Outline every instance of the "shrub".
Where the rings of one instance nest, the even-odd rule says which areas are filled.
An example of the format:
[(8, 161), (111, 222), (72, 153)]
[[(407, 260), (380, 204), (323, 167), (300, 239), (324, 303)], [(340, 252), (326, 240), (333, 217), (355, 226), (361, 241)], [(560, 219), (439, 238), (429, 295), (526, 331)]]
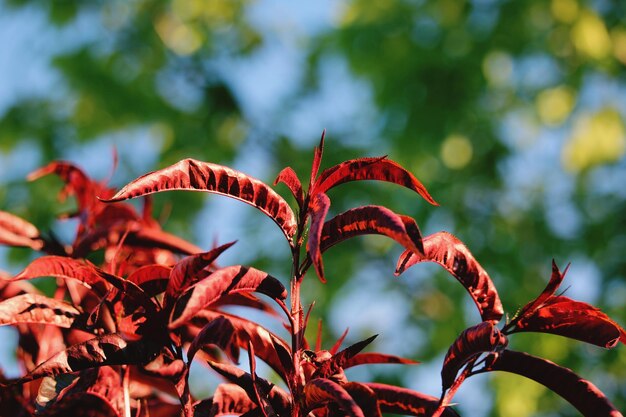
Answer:
[[(2, 377), (2, 412), (7, 415), (163, 416), (170, 415), (197, 416), (239, 415), (252, 416), (380, 416), (384, 412), (421, 416), (457, 416), (449, 402), (465, 379), (483, 372), (504, 371), (531, 378), (559, 394), (586, 416), (622, 416), (596, 387), (570, 370), (541, 358), (508, 349), (508, 337), (519, 332), (546, 332), (609, 348), (626, 342), (626, 332), (597, 308), (556, 293), (565, 275), (553, 261), (552, 275), (545, 289), (498, 328), (504, 312), (494, 283), (461, 241), (445, 231), (423, 237), (414, 219), (378, 205), (356, 207), (327, 220), (330, 189), (350, 181), (379, 180), (409, 188), (430, 204), (437, 205), (424, 186), (409, 171), (385, 157), (352, 159), (318, 173), (322, 160), (324, 136), (314, 154), (311, 175), (306, 192), (292, 168), (282, 169), (275, 182), (286, 185), (298, 205), (296, 211), (267, 184), (225, 166), (188, 159), (136, 179), (117, 192), (89, 178), (75, 164), (56, 161), (30, 175), (31, 180), (54, 172), (66, 183), (62, 194), (76, 197), (79, 223), (74, 241), (68, 245), (40, 232), (35, 226), (11, 214), (0, 211), (0, 243), (31, 248), (44, 253), (14, 277), (4, 276), (0, 285), (0, 324), (14, 326), (19, 332), (18, 360), (26, 373), (13, 381)], [(344, 335), (328, 350), (323, 350), (320, 333), (313, 345), (305, 336), (310, 310), (302, 309), (300, 286), (311, 268), (322, 282), (326, 282), (322, 254), (339, 242), (367, 233), (390, 237), (406, 249), (397, 262), (396, 275), (421, 262), (437, 262), (466, 288), (483, 321), (464, 330), (449, 348), (441, 368), (442, 391), (439, 398), (383, 383), (348, 381), (344, 369), (369, 364), (411, 364), (416, 362), (391, 355), (363, 351), (376, 335), (342, 349)], [(121, 201), (167, 190), (191, 190), (222, 194), (250, 204), (269, 216), (282, 231), (291, 248), (292, 270), (288, 292), (282, 281), (260, 270), (245, 265), (217, 266), (217, 258), (235, 242), (226, 243), (207, 251), (162, 230), (151, 214), (151, 200), (146, 197), (142, 213)], [(189, 368), (194, 359), (200, 359), (224, 379), (209, 399), (193, 399), (189, 388)], [(247, 306), (284, 323), (288, 337), (281, 337), (252, 320), (227, 312), (226, 306)], [(264, 361), (282, 380), (280, 387), (256, 374), (256, 359)], [(43, 295), (29, 280), (49, 276), (57, 282), (52, 296)], [(237, 367), (241, 348), (248, 352), (248, 365)]]

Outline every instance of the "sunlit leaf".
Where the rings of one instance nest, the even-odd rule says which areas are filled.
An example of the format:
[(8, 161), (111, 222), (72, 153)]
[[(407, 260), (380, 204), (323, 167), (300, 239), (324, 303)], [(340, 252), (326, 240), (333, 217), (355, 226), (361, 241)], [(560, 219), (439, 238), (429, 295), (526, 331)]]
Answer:
[(5, 245), (23, 247), (28, 247), (35, 250), (43, 249), (44, 243), (40, 236), (38, 229), (34, 225), (19, 217), (4, 211), (0, 211), (0, 244)]
[(230, 320), (223, 316), (219, 316), (207, 323), (196, 336), (189, 347), (187, 353), (189, 365), (191, 363), (197, 351), (207, 344), (212, 344), (217, 346), (226, 353), (231, 361), (238, 363), (239, 357), (239, 348), (237, 338), (236, 330)]
[(306, 247), (310, 258), (313, 264), (320, 281), (324, 283), (326, 282), (324, 275), (323, 265), (321, 253), (321, 245), (324, 222), (330, 206), (330, 202), (329, 197), (322, 193), (318, 193), (312, 197), (309, 206), (309, 214), (311, 218), (311, 224), (309, 232), (309, 236)]
[(503, 349), (508, 343), (506, 336), (496, 327), (490, 322), (482, 322), (463, 331), (450, 347), (445, 357), (441, 372), (443, 392), (452, 386), (456, 377), (458, 371), (471, 359), (476, 357), (485, 352), (491, 352)]
[(315, 183), (314, 188), (314, 193), (323, 193), (336, 186), (348, 182), (358, 180), (374, 180), (390, 182), (401, 185), (414, 191), (431, 204), (438, 205), (428, 192), (422, 183), (412, 174), (395, 162), (390, 160), (385, 157), (378, 157), (374, 158), (363, 158), (346, 161), (333, 167), (324, 170)]
[[(372, 389), (376, 394), (381, 411), (391, 413), (406, 415), (425, 417), (432, 415), (438, 406), (439, 399), (419, 392), (404, 388), (378, 383), (365, 383), (365, 385)], [(458, 415), (451, 407), (447, 407), (441, 416), (448, 417), (458, 417)]]
[(325, 405), (330, 402), (336, 405), (346, 416), (353, 417), (364, 417), (364, 413), (355, 401), (345, 389), (337, 383), (325, 378), (315, 378), (305, 383), (304, 390), (305, 401), (307, 412)]
[(128, 342), (117, 334), (108, 334), (72, 346), (54, 355), (14, 383), (23, 383), (47, 376), (56, 376), (62, 374), (70, 373), (90, 368), (106, 365), (135, 364), (141, 364), (147, 362), (152, 355), (151, 346), (142, 341)]
[(114, 202), (162, 191), (173, 190), (188, 190), (205, 191), (225, 195), (247, 203), (257, 208), (266, 214), (280, 226), (289, 241), (296, 232), (297, 225), (294, 213), (285, 200), (266, 184), (240, 172), (224, 166), (192, 159), (185, 159), (171, 166), (145, 175), (128, 184), (110, 199), (105, 199), (106, 202)]
[(233, 241), (206, 252), (192, 255), (183, 259), (176, 264), (172, 269), (166, 291), (167, 296), (172, 298), (176, 297), (196, 282), (204, 278), (210, 274), (210, 271), (204, 269), (212, 264), (222, 253), (237, 242)]
[(343, 364), (343, 368), (345, 369), (356, 366), (370, 364), (400, 364), (415, 365), (421, 362), (400, 357), (393, 355), (384, 354), (380, 353), (360, 353), (346, 360)]
[(197, 313), (218, 300), (223, 295), (242, 292), (259, 292), (275, 299), (284, 299), (287, 295), (285, 288), (277, 279), (264, 272), (251, 267), (245, 267), (238, 265), (223, 268), (216, 271), (203, 280), (195, 284), (180, 297), (176, 304), (173, 319), (169, 325), (172, 330), (188, 321)]
[(503, 350), (488, 370), (494, 370), (510, 372), (529, 378), (545, 386), (568, 401), (581, 413), (587, 417), (623, 417), (620, 412), (594, 384), (580, 377), (570, 370), (545, 359), (536, 357), (525, 353), (508, 350)]
[(423, 239), (424, 255), (407, 250), (399, 258), (396, 269), (397, 276), (415, 264), (423, 262), (435, 262), (441, 265), (465, 287), (477, 306), (483, 320), (497, 322), (503, 317), (503, 308), (495, 286), (487, 273), (476, 260), (464, 244), (454, 236), (446, 232), (439, 232), (428, 236)]
[(626, 332), (622, 328), (599, 309), (587, 303), (576, 301), (563, 296), (552, 296), (532, 313), (517, 321), (515, 331), (524, 331), (551, 333), (582, 341), (606, 348), (611, 348), (617, 345), (621, 339), (624, 343)]
[(273, 184), (276, 185), (279, 183), (284, 183), (288, 188), (291, 192), (297, 202), (299, 207), (302, 207), (304, 203), (304, 195), (302, 185), (294, 170), (290, 167), (286, 167), (279, 173)]
[(228, 415), (240, 415), (249, 411), (257, 407), (249, 398), (245, 390), (236, 384), (226, 383), (222, 383), (216, 388), (212, 397), (207, 400), (204, 400), (194, 405), (194, 417), (218, 417)]
[(74, 321), (81, 313), (69, 303), (37, 294), (21, 294), (0, 302), (0, 325), (12, 325), (20, 323), (47, 324), (54, 325), (59, 327), (68, 328), (72, 327)]

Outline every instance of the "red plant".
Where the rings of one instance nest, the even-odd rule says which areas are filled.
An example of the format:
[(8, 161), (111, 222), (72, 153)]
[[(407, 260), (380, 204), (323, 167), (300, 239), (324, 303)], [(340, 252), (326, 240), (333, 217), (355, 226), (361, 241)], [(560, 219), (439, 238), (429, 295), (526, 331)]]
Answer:
[[(189, 159), (140, 177), (114, 194), (107, 186), (89, 179), (77, 166), (63, 162), (53, 163), (31, 175), (31, 179), (54, 172), (67, 183), (63, 193), (77, 197), (79, 225), (74, 241), (65, 245), (40, 233), (32, 223), (0, 211), (0, 244), (29, 247), (44, 253), (14, 277), (2, 277), (0, 292), (0, 325), (14, 325), (20, 334), (18, 358), (26, 373), (13, 381), (0, 376), (2, 403), (8, 415), (66, 415), (70, 409), (89, 416), (218, 416), (222, 415), (318, 417), (327, 416), (376, 417), (385, 412), (419, 416), (458, 415), (448, 404), (465, 379), (482, 372), (507, 371), (531, 378), (562, 396), (586, 416), (622, 416), (593, 384), (547, 360), (507, 349), (509, 335), (519, 332), (549, 332), (609, 348), (626, 342), (626, 332), (594, 306), (554, 295), (564, 276), (554, 264), (551, 280), (544, 291), (501, 328), (497, 327), (504, 311), (493, 281), (459, 239), (443, 231), (423, 238), (415, 220), (377, 205), (356, 207), (327, 220), (331, 200), (327, 192), (340, 184), (360, 180), (386, 181), (409, 188), (433, 205), (437, 204), (415, 176), (385, 157), (353, 159), (320, 172), (325, 136), (321, 136), (306, 192), (292, 168), (284, 168), (275, 180), (288, 186), (298, 205), (297, 216), (287, 202), (267, 184), (225, 166)], [(337, 243), (364, 234), (388, 235), (406, 249), (398, 261), (396, 275), (423, 261), (437, 262), (466, 288), (484, 321), (463, 331), (448, 349), (441, 371), (442, 391), (439, 398), (385, 384), (349, 381), (344, 372), (349, 367), (375, 363), (412, 364), (416, 362), (390, 355), (362, 352), (376, 336), (341, 349), (344, 335), (328, 350), (322, 350), (320, 336), (313, 347), (304, 336), (308, 320), (300, 299), (301, 283), (312, 266), (321, 282), (326, 281), (322, 254)], [(260, 270), (243, 265), (217, 266), (216, 260), (234, 241), (206, 251), (163, 231), (152, 217), (148, 199), (141, 214), (123, 200), (169, 190), (191, 190), (222, 194), (250, 204), (269, 216), (281, 229), (291, 248), (293, 273), (288, 292), (280, 280)], [(193, 399), (189, 387), (189, 368), (197, 357), (225, 379), (209, 399)], [(284, 313), (289, 338), (283, 338), (255, 322), (224, 311), (226, 305), (246, 305), (277, 318)], [(257, 357), (269, 365), (283, 379), (285, 390), (256, 374)], [(27, 281), (40, 277), (53, 277), (57, 284), (53, 297), (43, 295)], [(248, 352), (249, 362), (246, 370), (236, 366), (241, 348)], [(100, 250), (105, 258), (99, 266), (87, 259)]]

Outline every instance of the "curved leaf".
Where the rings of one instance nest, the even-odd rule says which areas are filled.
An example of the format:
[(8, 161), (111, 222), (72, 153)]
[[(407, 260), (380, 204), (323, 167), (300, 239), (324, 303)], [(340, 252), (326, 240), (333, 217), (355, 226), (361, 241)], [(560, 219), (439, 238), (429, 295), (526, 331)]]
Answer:
[(450, 347), (445, 357), (441, 372), (443, 392), (452, 386), (456, 377), (458, 371), (471, 359), (476, 357), (484, 352), (492, 352), (504, 348), (508, 343), (506, 336), (496, 327), (490, 322), (482, 322), (482, 323), (464, 330)]
[(120, 417), (120, 415), (108, 399), (100, 394), (89, 392), (82, 392), (80, 393), (73, 393), (56, 402), (41, 413), (36, 414), (39, 416), (46, 417), (52, 417), (76, 415), (78, 409), (81, 417)]
[(297, 223), (293, 212), (285, 200), (266, 184), (242, 173), (224, 166), (190, 159), (185, 159), (169, 167), (149, 173), (140, 177), (128, 184), (110, 199), (104, 199), (105, 202), (113, 202), (168, 190), (190, 190), (205, 191), (225, 195), (247, 203), (257, 208), (267, 215), (279, 225), (290, 242), (296, 231)]
[(626, 331), (599, 309), (587, 303), (576, 301), (564, 296), (552, 296), (531, 314), (526, 315), (518, 320), (516, 324), (515, 332), (522, 331), (541, 332), (559, 335), (582, 341), (606, 348), (611, 348), (617, 345), (620, 340), (625, 341)]
[(304, 203), (304, 195), (302, 185), (294, 170), (290, 167), (286, 167), (279, 173), (273, 184), (274, 186), (280, 183), (284, 183), (289, 189), (296, 200), (300, 209)]
[(303, 391), (305, 398), (305, 404), (307, 412), (315, 409), (330, 403), (334, 404), (343, 411), (346, 416), (353, 417), (364, 417), (363, 411), (345, 389), (337, 383), (325, 378), (314, 378), (306, 383)]
[(324, 170), (320, 176), (316, 181), (313, 189), (315, 193), (325, 192), (336, 186), (350, 181), (361, 180), (374, 180), (390, 182), (406, 187), (416, 192), (432, 205), (438, 205), (428, 192), (422, 183), (412, 174), (395, 162), (384, 157), (367, 158), (363, 158), (346, 161), (333, 167)]
[(189, 256), (176, 263), (171, 271), (166, 291), (167, 296), (173, 298), (179, 295), (193, 284), (199, 281), (209, 275), (210, 271), (202, 271), (207, 267), (211, 265), (219, 255), (236, 243), (236, 241), (232, 241), (209, 251)]
[(538, 297), (522, 308), (516, 319), (522, 319), (533, 313), (552, 297), (562, 282), (569, 268), (569, 264), (562, 274), (553, 258), (552, 263), (552, 272), (550, 280), (546, 287)]
[(72, 327), (74, 320), (81, 314), (78, 310), (67, 302), (50, 298), (37, 294), (22, 294), (0, 302), (0, 326), (5, 325), (11, 325), (21, 323), (27, 323), (48, 324), (66, 328)]
[(191, 364), (196, 353), (200, 349), (204, 346), (210, 344), (217, 345), (221, 350), (225, 352), (231, 361), (238, 364), (239, 356), (239, 351), (236, 330), (232, 323), (222, 315), (212, 320), (204, 326), (200, 332), (196, 336), (189, 347), (187, 353), (188, 359), (188, 363)]
[(334, 245), (352, 237), (367, 234), (378, 234), (387, 236), (395, 240), (409, 250), (416, 252), (423, 252), (423, 246), (420, 232), (414, 220), (407, 216), (399, 215), (384, 207), (373, 205), (368, 205), (352, 209), (338, 215), (324, 223), (321, 239), (321, 248), (322, 252)]
[(566, 400), (585, 416), (590, 417), (598, 417), (602, 416), (613, 417), (622, 417), (622, 413), (618, 410), (594, 384), (580, 377), (570, 370), (545, 359), (536, 357), (525, 353), (508, 350), (504, 350), (492, 364), (488, 371), (504, 371), (517, 374), (533, 380), (545, 386)]
[(170, 330), (178, 327), (188, 321), (201, 310), (214, 303), (223, 295), (242, 292), (259, 292), (275, 299), (285, 299), (287, 295), (285, 288), (277, 279), (264, 272), (254, 268), (239, 265), (222, 268), (216, 271), (203, 280), (197, 283), (182, 295), (176, 303), (173, 319), (169, 325)]
[(454, 236), (446, 232), (439, 232), (428, 236), (423, 239), (424, 255), (407, 250), (399, 258), (396, 269), (397, 276), (415, 264), (423, 262), (435, 262), (442, 266), (464, 286), (476, 304), (483, 321), (489, 321), (498, 322), (503, 315), (503, 308), (495, 286), (486, 272), (463, 243)]
[(233, 365), (219, 363), (211, 361), (207, 361), (212, 368), (230, 382), (237, 385), (243, 389), (251, 400), (255, 398), (255, 384), (257, 389), (269, 402), (272, 408), (276, 411), (278, 415), (291, 415), (290, 411), (291, 403), (290, 396), (280, 388), (257, 376), (254, 381), (250, 374)]
[(309, 195), (313, 195), (313, 190), (319, 170), (321, 163), (323, 155), (326, 130), (324, 129), (321, 136), (319, 146), (315, 148), (314, 152), (314, 156), (309, 184)]
[(28, 247), (38, 251), (44, 247), (44, 243), (40, 236), (39, 231), (34, 225), (19, 217), (4, 211), (0, 211), (0, 244), (12, 246), (24, 247)]
[(231, 314), (219, 311), (203, 310), (196, 315), (193, 320), (194, 325), (202, 317), (202, 321), (214, 319), (221, 316), (225, 317), (235, 328), (238, 336), (236, 340), (240, 348), (246, 348), (249, 340), (252, 344), (256, 355), (266, 363), (279, 375), (286, 381), (289, 371), (293, 368), (291, 355), (289, 345), (282, 339), (272, 333), (260, 325), (247, 319)]
[(370, 364), (398, 364), (415, 365), (421, 362), (408, 359), (404, 358), (393, 355), (384, 354), (380, 353), (360, 353), (348, 359), (344, 362), (343, 367), (345, 369), (356, 366)]
[(381, 411), (375, 393), (371, 388), (364, 384), (356, 382), (349, 382), (342, 385), (342, 386), (362, 410), (365, 417), (382, 417)]
[(53, 277), (66, 280), (68, 279), (77, 280), (90, 288), (96, 284), (105, 282), (106, 281), (99, 273), (97, 268), (87, 260), (80, 260), (67, 257), (50, 255), (40, 257), (34, 260), (22, 271), (9, 280), (12, 281), (27, 280), (40, 277)]
[(54, 377), (58, 375), (75, 372), (105, 365), (140, 364), (147, 362), (154, 353), (151, 346), (142, 341), (128, 342), (117, 334), (109, 334), (91, 339), (85, 342), (73, 345), (49, 358), (23, 377), (13, 383), (23, 383), (47, 376)]
[(194, 417), (218, 417), (228, 415), (239, 415), (248, 412), (257, 407), (250, 399), (244, 389), (235, 384), (227, 383), (221, 383), (216, 389), (213, 395), (210, 399), (199, 402), (194, 405)]
[[(407, 415), (428, 417), (432, 415), (438, 407), (439, 399), (431, 396), (408, 389), (379, 383), (365, 383), (365, 385), (372, 389), (376, 394), (381, 411), (391, 413)], [(451, 407), (446, 407), (441, 416), (448, 417), (458, 417), (458, 415)]]
[(309, 232), (309, 237), (306, 245), (307, 251), (319, 278), (322, 283), (326, 282), (324, 275), (321, 253), (322, 229), (323, 231), (324, 222), (330, 206), (330, 200), (326, 194), (318, 193), (313, 196), (309, 205), (309, 214), (311, 218), (311, 224)]
[(127, 278), (128, 281), (132, 282), (138, 286), (141, 286), (151, 281), (158, 280), (165, 280), (169, 279), (170, 274), (172, 270), (172, 267), (164, 265), (158, 264), (151, 264), (142, 266), (133, 271)]

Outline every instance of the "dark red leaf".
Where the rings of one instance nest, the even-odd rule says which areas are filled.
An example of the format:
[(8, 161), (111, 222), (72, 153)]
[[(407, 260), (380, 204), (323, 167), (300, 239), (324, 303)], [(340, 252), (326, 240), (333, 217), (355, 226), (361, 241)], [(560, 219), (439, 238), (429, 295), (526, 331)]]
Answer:
[(312, 163), (312, 167), (309, 185), (309, 195), (313, 194), (313, 184), (315, 184), (321, 163), (323, 155), (324, 145), (326, 130), (324, 129), (321, 136), (319, 146), (315, 148), (314, 154), (314, 158)]
[(87, 417), (120, 417), (120, 415), (108, 399), (99, 394), (90, 392), (84, 392), (80, 393), (74, 393), (63, 398), (63, 400), (55, 403), (43, 412), (36, 415), (44, 417), (57, 417), (64, 416)]
[(423, 239), (424, 255), (407, 250), (399, 258), (396, 269), (397, 276), (413, 265), (423, 262), (435, 262), (442, 266), (464, 286), (476, 304), (483, 321), (489, 321), (498, 322), (503, 315), (503, 308), (495, 286), (486, 272), (463, 243), (454, 236), (446, 232), (439, 232), (428, 236)]
[(356, 343), (333, 355), (332, 361), (337, 365), (342, 368), (345, 362), (351, 359), (360, 352), (375, 339), (379, 335), (374, 335), (366, 339)]
[(212, 344), (218, 346), (221, 350), (225, 352), (231, 361), (238, 363), (239, 357), (239, 349), (236, 330), (231, 321), (223, 316), (221, 316), (212, 320), (204, 326), (200, 332), (196, 336), (189, 347), (187, 352), (188, 362), (190, 366), (195, 355), (198, 350), (207, 345)]
[(409, 172), (398, 164), (384, 157), (376, 157), (374, 158), (363, 158), (346, 161), (340, 164), (323, 171), (313, 187), (314, 193), (326, 192), (337, 185), (356, 180), (376, 180), (389, 182), (404, 186), (416, 192), (431, 204), (438, 205), (428, 192), (422, 183)]
[(73, 345), (49, 358), (25, 376), (14, 383), (23, 383), (47, 376), (53, 376), (80, 371), (86, 369), (108, 365), (133, 364), (141, 364), (147, 362), (153, 354), (153, 347), (143, 341), (131, 342), (126, 341), (119, 334), (108, 334), (77, 344)]
[(5, 325), (12, 325), (20, 323), (27, 323), (48, 324), (60, 327), (69, 328), (73, 325), (74, 321), (80, 314), (78, 310), (67, 302), (50, 298), (37, 294), (22, 294), (0, 302), (0, 326)]
[(611, 348), (617, 345), (620, 339), (624, 340), (625, 330), (599, 309), (587, 303), (576, 301), (564, 296), (552, 296), (533, 312), (517, 320), (515, 332), (520, 331), (542, 332), (559, 335), (582, 341), (606, 348)]
[[(250, 374), (233, 365), (208, 361), (208, 365), (230, 382), (239, 386), (245, 391), (250, 399), (255, 398), (255, 383)], [(268, 400), (272, 408), (276, 411), (278, 415), (290, 415), (291, 401), (289, 395), (280, 388), (259, 377), (256, 377), (256, 389)]]
[(41, 277), (53, 277), (66, 280), (68, 279), (77, 280), (90, 288), (96, 284), (105, 282), (105, 280), (98, 272), (97, 268), (87, 260), (81, 260), (60, 256), (44, 256), (34, 260), (21, 272), (12, 278), (11, 281), (26, 280)]
[(223, 383), (218, 386), (210, 399), (202, 401), (194, 405), (194, 417), (218, 417), (228, 415), (240, 415), (253, 409), (257, 406), (250, 399), (244, 389), (235, 384)]
[(264, 272), (251, 267), (237, 265), (223, 268), (216, 271), (203, 280), (197, 283), (182, 295), (176, 303), (173, 319), (169, 325), (170, 330), (178, 327), (188, 321), (203, 309), (216, 302), (223, 295), (242, 292), (259, 292), (275, 299), (285, 299), (287, 295), (285, 288), (277, 279)]
[(319, 278), (322, 283), (326, 282), (324, 275), (321, 253), (322, 229), (323, 231), (324, 222), (330, 206), (330, 200), (325, 194), (321, 193), (314, 195), (311, 199), (309, 206), (309, 214), (311, 218), (311, 224), (309, 232), (309, 237), (307, 243), (307, 251), (314, 266)]
[[(372, 389), (376, 394), (381, 411), (391, 413), (407, 415), (428, 417), (434, 413), (438, 406), (439, 399), (431, 396), (408, 389), (379, 383), (365, 383), (365, 385)], [(458, 417), (458, 415), (452, 408), (448, 407), (443, 412), (442, 416), (447, 417)]]
[(542, 307), (546, 301), (548, 301), (554, 294), (562, 282), (569, 267), (569, 264), (563, 273), (561, 273), (553, 258), (552, 263), (552, 271), (551, 278), (546, 287), (538, 297), (524, 306), (512, 321), (516, 322), (533, 314), (537, 309)]
[(490, 322), (482, 322), (482, 323), (464, 330), (450, 347), (445, 357), (441, 372), (443, 392), (452, 386), (456, 377), (457, 373), (467, 362), (485, 352), (491, 352), (503, 349), (508, 343), (506, 336), (496, 327)]
[(414, 220), (407, 216), (399, 215), (382, 206), (368, 205), (352, 209), (338, 215), (325, 223), (322, 232), (320, 248), (322, 252), (334, 245), (352, 237), (367, 234), (378, 234), (387, 236), (395, 240), (409, 250), (417, 252), (423, 252), (421, 236)]
[(12, 246), (27, 247), (37, 250), (43, 249), (44, 243), (40, 236), (38, 229), (35, 226), (23, 219), (10, 213), (4, 211), (0, 211), (0, 244)]
[(283, 340), (267, 330), (262, 326), (256, 323), (241, 317), (219, 311), (203, 310), (196, 315), (193, 320), (194, 324), (200, 321), (213, 320), (218, 317), (222, 316), (226, 317), (236, 330), (238, 336), (236, 340), (241, 348), (247, 348), (247, 340), (252, 343), (256, 355), (266, 363), (278, 374), (287, 381), (288, 370), (293, 368), (291, 355), (289, 345)]
[(514, 373), (533, 380), (545, 386), (569, 402), (586, 417), (598, 417), (602, 416), (613, 417), (622, 417), (622, 415), (602, 392), (592, 383), (580, 377), (570, 370), (545, 359), (536, 357), (525, 353), (508, 350), (503, 350), (488, 370), (492, 371), (496, 370)]
[(151, 248), (159, 248), (171, 251), (176, 253), (188, 255), (198, 253), (202, 251), (199, 247), (176, 236), (154, 227), (141, 227), (136, 230), (129, 233), (126, 242), (130, 246), (139, 246)]
[(142, 289), (148, 297), (153, 297), (165, 291), (168, 283), (170, 273), (172, 268), (168, 266), (157, 264), (151, 264), (142, 266), (134, 270), (126, 279)]
[(365, 417), (382, 417), (381, 411), (377, 400), (376, 395), (372, 389), (366, 385), (356, 382), (349, 382), (342, 385), (342, 387), (346, 390), (361, 409)]
[(378, 353), (360, 353), (348, 359), (344, 362), (343, 367), (345, 369), (356, 366), (368, 364), (405, 364), (412, 365), (419, 364), (420, 362), (396, 356)]
[(290, 242), (296, 231), (297, 223), (293, 212), (285, 200), (266, 184), (256, 179), (228, 167), (192, 159), (185, 159), (169, 167), (149, 173), (135, 180), (127, 185), (110, 199), (105, 199), (106, 202), (114, 202), (167, 190), (190, 190), (205, 191), (225, 195), (247, 203), (257, 208), (266, 214), (279, 225)]
[(210, 271), (204, 269), (210, 266), (215, 260), (220, 255), (227, 249), (237, 242), (233, 241), (206, 252), (192, 255), (183, 259), (176, 264), (173, 268), (170, 275), (166, 293), (168, 297), (175, 298), (192, 285), (209, 275)]
[(346, 390), (339, 384), (328, 379), (322, 378), (314, 378), (305, 384), (303, 393), (304, 393), (307, 412), (331, 403), (335, 405), (342, 410), (345, 415), (351, 417), (364, 417), (363, 411)]
[(302, 185), (294, 170), (290, 167), (286, 167), (279, 173), (273, 184), (273, 185), (277, 185), (279, 183), (284, 183), (288, 187), (292, 194), (295, 198), (297, 202), (299, 207), (302, 208), (304, 201), (304, 197)]

